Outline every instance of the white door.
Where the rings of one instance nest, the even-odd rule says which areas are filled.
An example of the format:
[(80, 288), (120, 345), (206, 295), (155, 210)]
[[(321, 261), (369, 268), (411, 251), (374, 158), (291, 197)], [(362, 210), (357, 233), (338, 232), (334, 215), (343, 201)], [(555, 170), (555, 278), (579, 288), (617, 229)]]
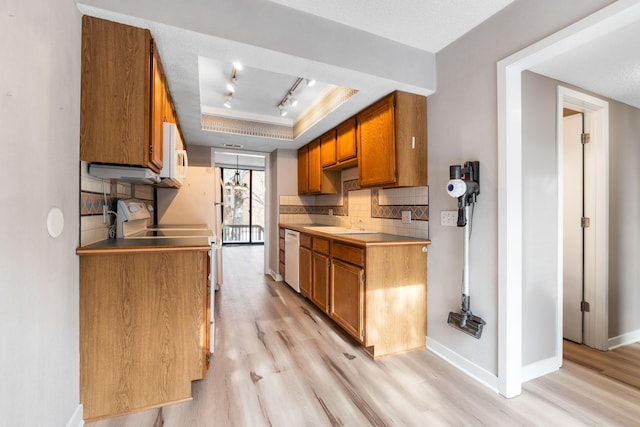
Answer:
[(563, 257), (564, 261), (563, 276), (563, 338), (579, 343), (583, 343), (583, 313), (581, 308), (584, 292), (583, 257), (583, 229), (581, 225), (581, 219), (583, 215), (583, 195), (584, 191), (583, 180), (583, 147), (581, 141), (581, 134), (583, 130), (583, 114), (579, 113), (563, 118), (563, 198), (564, 221), (563, 232)]

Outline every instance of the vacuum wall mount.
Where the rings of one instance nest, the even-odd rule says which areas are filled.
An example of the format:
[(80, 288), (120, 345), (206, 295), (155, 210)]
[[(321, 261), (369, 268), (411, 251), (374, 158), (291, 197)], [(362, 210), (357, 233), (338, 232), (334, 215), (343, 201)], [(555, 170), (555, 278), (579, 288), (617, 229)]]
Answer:
[(450, 166), (450, 180), (447, 185), (447, 191), (450, 196), (458, 199), (458, 212), (457, 227), (464, 227), (463, 250), (462, 305), (460, 312), (450, 312), (448, 318), (449, 325), (478, 339), (481, 337), (485, 321), (471, 312), (470, 306), (469, 283), (469, 244), (473, 212), (473, 208), (480, 192), (480, 161), (467, 161), (464, 166), (456, 165)]

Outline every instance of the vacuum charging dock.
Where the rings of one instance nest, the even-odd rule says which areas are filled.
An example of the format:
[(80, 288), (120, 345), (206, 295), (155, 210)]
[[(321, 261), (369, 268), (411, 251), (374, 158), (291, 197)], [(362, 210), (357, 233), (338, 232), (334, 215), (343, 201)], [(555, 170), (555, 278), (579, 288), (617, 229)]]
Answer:
[(464, 166), (456, 165), (450, 166), (450, 180), (447, 185), (447, 191), (450, 196), (458, 199), (458, 213), (457, 226), (464, 228), (463, 251), (463, 261), (462, 300), (460, 312), (450, 312), (448, 318), (448, 324), (453, 327), (478, 339), (482, 336), (483, 327), (486, 323), (483, 319), (473, 314), (470, 308), (469, 281), (469, 244), (473, 212), (473, 207), (480, 192), (480, 182), (479, 161), (467, 161)]

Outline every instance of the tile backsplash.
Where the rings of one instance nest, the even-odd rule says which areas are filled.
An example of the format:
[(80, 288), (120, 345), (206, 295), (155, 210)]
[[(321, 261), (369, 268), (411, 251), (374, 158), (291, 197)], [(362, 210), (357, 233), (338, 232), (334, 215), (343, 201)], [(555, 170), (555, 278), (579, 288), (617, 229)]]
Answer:
[[(280, 196), (279, 219), (280, 223), (301, 224), (307, 224), (311, 223), (358, 228), (363, 225), (364, 229), (398, 235), (425, 238), (429, 237), (429, 224), (428, 187), (416, 187), (392, 189), (360, 189), (357, 183), (357, 169), (349, 169), (342, 172), (342, 195), (294, 196)], [(407, 224), (402, 224), (402, 211), (411, 211), (411, 222)]]
[[(137, 185), (119, 182), (113, 182), (88, 175), (88, 166), (86, 162), (81, 162), (80, 205), (80, 245), (85, 246), (109, 238), (109, 230), (115, 223), (116, 203), (118, 199), (134, 197), (154, 204), (154, 194), (153, 187), (146, 185)], [(102, 206), (106, 203), (110, 212), (105, 220)]]

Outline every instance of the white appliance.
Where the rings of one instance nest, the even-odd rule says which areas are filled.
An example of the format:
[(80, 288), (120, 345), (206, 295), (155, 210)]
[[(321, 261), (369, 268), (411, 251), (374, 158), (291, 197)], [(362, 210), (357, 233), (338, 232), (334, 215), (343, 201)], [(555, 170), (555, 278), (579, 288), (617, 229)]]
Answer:
[(161, 181), (159, 175), (155, 172), (148, 168), (140, 167), (99, 164), (91, 163), (88, 168), (88, 173), (93, 176), (104, 179), (115, 179), (121, 181), (139, 184), (159, 184)]
[(159, 227), (175, 224), (205, 224), (207, 228), (213, 231), (216, 242), (216, 250), (214, 255), (216, 259), (215, 282), (215, 289), (218, 290), (223, 282), (222, 249), (222, 212), (220, 208), (222, 204), (222, 182), (220, 168), (196, 167), (192, 166), (180, 189), (168, 188), (157, 188), (157, 223)]
[(299, 257), (300, 237), (300, 233), (297, 231), (289, 229), (285, 229), (285, 282), (291, 286), (296, 292), (300, 293), (299, 280)]
[(187, 176), (188, 166), (188, 157), (186, 151), (176, 124), (168, 122), (164, 122), (163, 127), (163, 166), (159, 174), (161, 181), (159, 186), (178, 188), (182, 185), (183, 181)]

